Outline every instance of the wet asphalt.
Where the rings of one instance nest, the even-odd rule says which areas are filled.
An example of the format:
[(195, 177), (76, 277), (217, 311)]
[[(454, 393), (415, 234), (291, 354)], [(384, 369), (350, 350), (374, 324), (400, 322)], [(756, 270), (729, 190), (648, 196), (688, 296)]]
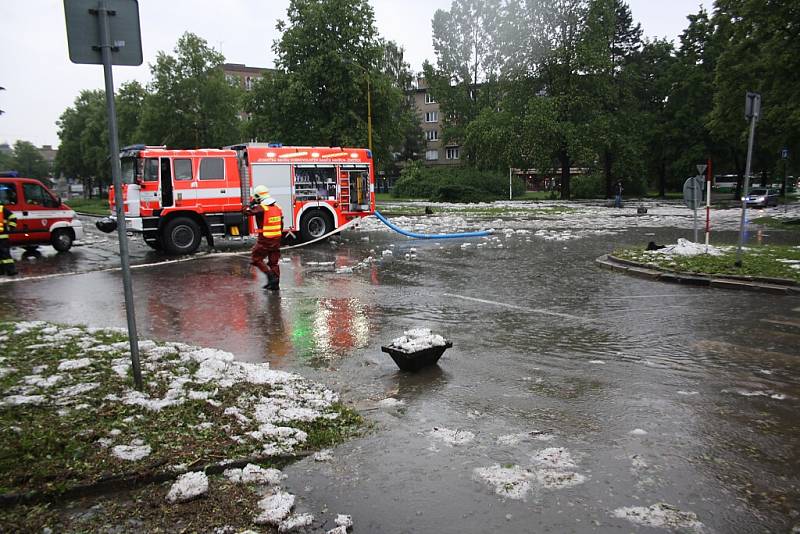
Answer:
[[(419, 241), (369, 227), (325, 243), (284, 254), (280, 293), (264, 292), (262, 275), (248, 266), (247, 243), (225, 243), (219, 252), (172, 264), (140, 242), (132, 244), (133, 281), (139, 338), (179, 341), (231, 351), (241, 360), (264, 362), (323, 382), (360, 410), (372, 424), (365, 434), (334, 449), (332, 461), (305, 460), (287, 468), (287, 486), (303, 511), (351, 514), (359, 532), (575, 532), (648, 531), (614, 515), (616, 509), (665, 503), (692, 514), (711, 532), (787, 532), (800, 523), (800, 298), (667, 284), (602, 270), (593, 261), (618, 247), (672, 242), (687, 235), (686, 228), (637, 226), (565, 241), (547, 240), (525, 232), (488, 239)], [(112, 237), (93, 234), (71, 252), (19, 259), (24, 280), (0, 284), (1, 319), (35, 319), (100, 326), (125, 327), (121, 278)], [(427, 327), (454, 342), (437, 366), (415, 374), (402, 373), (380, 348), (412, 327)], [(493, 467), (569, 476), (570, 485), (534, 478), (513, 495), (481, 474)], [(546, 471), (538, 460), (546, 449), (558, 449), (567, 461)], [(791, 238), (774, 231), (766, 240), (791, 244)], [(735, 244), (735, 232), (720, 232), (715, 238)], [(538, 222), (533, 218), (514, 227), (535, 231)]]

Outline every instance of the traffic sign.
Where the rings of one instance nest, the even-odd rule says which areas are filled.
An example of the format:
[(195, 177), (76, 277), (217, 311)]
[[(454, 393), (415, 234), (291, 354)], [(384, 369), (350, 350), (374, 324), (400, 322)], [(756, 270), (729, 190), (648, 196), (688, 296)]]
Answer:
[(704, 199), (704, 181), (702, 176), (695, 176), (687, 179), (684, 184), (683, 188), (684, 202), (691, 209), (696, 209), (701, 206)]
[[(111, 63), (117, 65), (141, 65), (143, 61), (140, 30), (139, 12), (137, 0), (64, 0), (64, 5), (70, 61), (79, 64), (103, 64), (100, 27), (103, 18), (107, 19), (110, 38)], [(101, 17), (101, 11), (105, 11), (108, 17)]]
[(788, 148), (785, 148), (781, 150), (781, 158), (784, 159), (788, 159), (789, 155), (789, 151)]
[(707, 165), (705, 164), (697, 164), (696, 166), (698, 173), (698, 175), (704, 175), (707, 168)]
[(760, 117), (761, 97), (760, 93), (748, 92), (746, 94), (745, 119), (749, 120), (754, 119), (758, 121)]

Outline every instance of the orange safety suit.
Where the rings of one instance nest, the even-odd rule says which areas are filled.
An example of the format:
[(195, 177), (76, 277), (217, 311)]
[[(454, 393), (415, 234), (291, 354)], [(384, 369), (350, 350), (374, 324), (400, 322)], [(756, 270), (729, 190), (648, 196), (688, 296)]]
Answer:
[[(280, 270), (279, 265), (281, 240), (283, 227), (283, 216), (281, 208), (277, 204), (267, 205), (263, 203), (250, 211), (255, 215), (260, 229), (256, 243), (251, 252), (251, 264), (266, 274), (271, 280), (273, 275), (277, 281), (280, 277)], [(263, 262), (267, 257), (267, 264)]]

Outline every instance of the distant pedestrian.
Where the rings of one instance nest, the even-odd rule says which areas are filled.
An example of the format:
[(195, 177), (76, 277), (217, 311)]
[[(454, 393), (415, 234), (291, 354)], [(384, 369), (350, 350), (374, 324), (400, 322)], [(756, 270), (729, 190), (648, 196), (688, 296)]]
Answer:
[[(266, 186), (260, 185), (255, 188), (248, 210), (246, 214), (255, 216), (258, 228), (258, 239), (251, 252), (251, 264), (267, 275), (268, 282), (263, 288), (271, 290), (279, 290), (280, 270), (279, 265), (281, 241), (283, 228), (283, 216), (281, 208), (277, 205), (275, 199), (271, 197)], [(267, 263), (263, 263), (266, 257)]]
[(15, 276), (17, 272), (13, 258), (10, 251), (10, 233), (16, 231), (17, 223), (16, 215), (3, 204), (0, 210), (0, 273), (4, 275)]
[(618, 180), (614, 187), (614, 194), (615, 196), (614, 205), (617, 209), (622, 207), (622, 198), (623, 188), (621, 180)]

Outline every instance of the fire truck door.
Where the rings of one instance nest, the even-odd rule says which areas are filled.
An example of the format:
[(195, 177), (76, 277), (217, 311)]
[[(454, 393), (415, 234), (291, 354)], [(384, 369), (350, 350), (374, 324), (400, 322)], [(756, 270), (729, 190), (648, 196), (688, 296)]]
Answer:
[(141, 207), (144, 209), (158, 209), (161, 207), (159, 190), (159, 158), (146, 158), (144, 162), (143, 177), (141, 184), (140, 191)]
[(252, 189), (259, 185), (265, 185), (269, 190), (271, 195), (282, 210), (284, 215), (284, 228), (294, 228), (293, 219), (293, 209), (291, 193), (291, 166), (287, 164), (252, 164)]
[(161, 201), (161, 207), (166, 208), (174, 205), (173, 192), (171, 162), (170, 158), (160, 158), (160, 179)]
[(197, 197), (197, 182), (194, 175), (193, 162), (191, 158), (175, 158), (173, 161), (173, 187), (174, 203), (175, 207), (187, 206), (192, 207), (196, 205)]

